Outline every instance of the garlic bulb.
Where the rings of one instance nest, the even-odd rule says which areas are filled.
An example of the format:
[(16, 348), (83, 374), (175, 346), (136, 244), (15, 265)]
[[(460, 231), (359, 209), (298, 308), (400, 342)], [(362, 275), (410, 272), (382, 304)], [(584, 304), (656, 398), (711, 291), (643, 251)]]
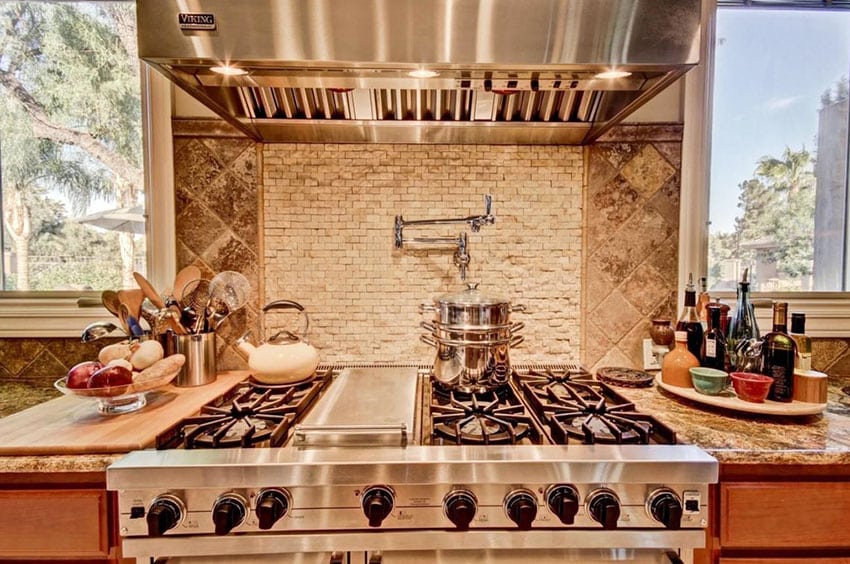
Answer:
[(141, 342), (134, 346), (131, 355), (129, 359), (135, 370), (143, 370), (160, 360), (164, 357), (164, 351), (162, 345), (157, 341), (151, 340)]

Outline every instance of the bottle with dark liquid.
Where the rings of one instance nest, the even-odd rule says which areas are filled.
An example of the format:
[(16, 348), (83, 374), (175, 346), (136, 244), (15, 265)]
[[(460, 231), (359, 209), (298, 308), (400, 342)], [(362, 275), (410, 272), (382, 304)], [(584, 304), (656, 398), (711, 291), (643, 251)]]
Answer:
[(725, 336), (722, 330), (721, 319), (722, 308), (715, 304), (709, 304), (706, 308), (708, 312), (708, 322), (707, 329), (704, 335), (700, 359), (702, 366), (708, 367), (720, 370), (725, 370), (726, 356), (726, 341)]
[(795, 360), (797, 352), (797, 346), (794, 340), (787, 332), (787, 303), (773, 303), (773, 330), (765, 336), (762, 348), (762, 373), (775, 378), (767, 399), (784, 402), (791, 402), (793, 398), (793, 387)]
[(751, 341), (759, 339), (760, 335), (752, 303), (750, 302), (749, 293), (748, 269), (745, 269), (741, 281), (738, 285), (736, 309), (729, 323), (726, 342), (727, 360), (726, 370), (730, 372), (738, 369), (739, 359), (739, 349), (742, 345), (747, 345)]
[(684, 308), (676, 326), (676, 331), (683, 331), (687, 333), (687, 349), (699, 360), (703, 341), (703, 327), (696, 311), (696, 290), (693, 281), (693, 276), (689, 274), (689, 280), (685, 292)]

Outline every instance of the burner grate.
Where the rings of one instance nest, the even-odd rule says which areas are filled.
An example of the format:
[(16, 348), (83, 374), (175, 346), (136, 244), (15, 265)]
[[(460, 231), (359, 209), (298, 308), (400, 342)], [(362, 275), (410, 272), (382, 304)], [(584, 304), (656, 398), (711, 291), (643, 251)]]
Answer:
[(566, 444), (576, 441), (586, 444), (676, 444), (676, 433), (652, 416), (637, 412), (634, 405), (605, 384), (593, 379), (589, 373), (579, 368), (569, 368), (564, 370), (532, 370), (515, 374), (515, 379), (531, 409), (549, 430), (551, 440), (557, 444)]
[(292, 426), (315, 400), (320, 392), (331, 379), (334, 372), (329, 369), (304, 382), (276, 385), (262, 384), (250, 378), (223, 396), (202, 407), (199, 415), (186, 418), (157, 437), (156, 449), (179, 448), (227, 448), (262, 446), (280, 447), (288, 439)]
[(533, 420), (525, 407), (514, 394), (510, 386), (506, 385), (495, 390), (484, 392), (470, 392), (448, 391), (434, 387), (430, 408), (433, 437), (451, 444), (468, 444), (479, 445), (502, 444), (516, 444), (526, 439), (538, 440)]

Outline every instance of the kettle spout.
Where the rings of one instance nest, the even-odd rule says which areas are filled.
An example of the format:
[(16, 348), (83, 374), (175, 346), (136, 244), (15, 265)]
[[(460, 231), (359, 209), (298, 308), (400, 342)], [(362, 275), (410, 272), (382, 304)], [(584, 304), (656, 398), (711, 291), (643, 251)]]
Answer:
[(248, 361), (251, 355), (257, 348), (249, 341), (250, 334), (250, 330), (234, 342), (235, 347), (236, 351), (243, 360)]

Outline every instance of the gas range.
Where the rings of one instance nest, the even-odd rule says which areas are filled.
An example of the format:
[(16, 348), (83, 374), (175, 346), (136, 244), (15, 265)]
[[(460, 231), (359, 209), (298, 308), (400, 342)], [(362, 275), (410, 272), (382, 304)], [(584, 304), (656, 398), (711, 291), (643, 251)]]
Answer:
[(627, 558), (648, 562), (690, 561), (692, 549), (704, 546), (709, 484), (717, 481), (717, 462), (696, 446), (676, 444), (676, 434), (656, 418), (639, 412), (622, 395), (575, 365), (519, 367), (506, 386), (479, 395), (445, 390), (432, 383), (426, 367), (328, 367), (308, 382), (288, 387), (242, 385), (161, 435), (155, 449), (133, 452), (107, 469), (108, 488), (117, 490), (124, 554), (145, 561), (154, 557), (176, 562), (205, 562), (226, 554), (228, 562), (286, 561), (292, 553), (318, 562), (469, 561), (526, 561), (530, 558), (596, 562)]

